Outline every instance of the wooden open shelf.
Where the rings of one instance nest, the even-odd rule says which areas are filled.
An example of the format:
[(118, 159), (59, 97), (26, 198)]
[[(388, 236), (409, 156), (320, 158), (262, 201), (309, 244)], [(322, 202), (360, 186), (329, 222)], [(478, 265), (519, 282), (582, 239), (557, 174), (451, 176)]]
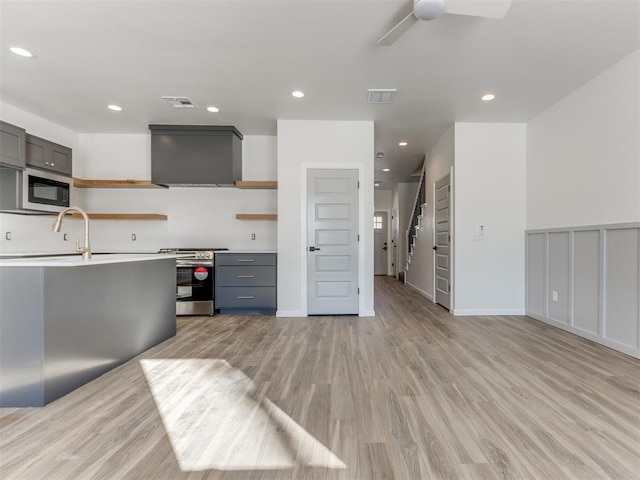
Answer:
[[(167, 215), (159, 214), (137, 213), (128, 214), (124, 213), (88, 213), (88, 218), (96, 220), (161, 220), (165, 221), (168, 219)], [(69, 216), (75, 219), (82, 219), (81, 215), (77, 213), (74, 213)]]
[(235, 186), (240, 189), (277, 189), (278, 181), (236, 181)]
[(168, 188), (164, 186), (154, 184), (149, 180), (134, 180), (130, 179), (120, 180), (92, 180), (88, 179), (74, 178), (74, 187), (79, 188), (146, 188), (153, 189)]
[(277, 220), (277, 214), (236, 214), (236, 219), (241, 220), (271, 220), (269, 221)]

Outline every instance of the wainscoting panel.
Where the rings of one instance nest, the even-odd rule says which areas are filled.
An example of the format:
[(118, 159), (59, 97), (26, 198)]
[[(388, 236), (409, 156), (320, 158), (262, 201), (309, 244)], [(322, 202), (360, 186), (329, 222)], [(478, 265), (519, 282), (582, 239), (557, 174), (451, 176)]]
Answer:
[(607, 230), (605, 238), (605, 273), (605, 338), (615, 341), (627, 346), (637, 349), (639, 344), (638, 299), (639, 283), (638, 279), (639, 271), (638, 255), (639, 247), (639, 229)]
[(526, 231), (526, 314), (537, 319), (640, 359), (640, 223), (560, 228), (544, 230)]
[(549, 234), (549, 277), (547, 294), (549, 309), (549, 316), (551, 319), (564, 324), (569, 324), (569, 265), (570, 251), (569, 242), (570, 236), (569, 232), (554, 232)]
[(600, 250), (600, 232), (596, 230), (589, 231), (577, 231), (573, 233), (573, 303), (573, 325), (577, 328), (594, 335), (601, 334), (599, 318), (600, 312), (600, 268), (599, 264)]
[(527, 245), (526, 251), (527, 255), (528, 274), (526, 278), (527, 283), (526, 290), (526, 300), (527, 310), (542, 316), (546, 316), (546, 301), (545, 297), (546, 283), (546, 235), (543, 233), (533, 234), (527, 235), (526, 241)]

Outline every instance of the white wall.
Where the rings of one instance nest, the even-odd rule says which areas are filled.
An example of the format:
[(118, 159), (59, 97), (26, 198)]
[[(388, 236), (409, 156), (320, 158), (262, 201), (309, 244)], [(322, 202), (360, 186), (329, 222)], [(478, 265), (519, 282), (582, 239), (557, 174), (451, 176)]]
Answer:
[[(273, 190), (241, 190), (233, 188), (172, 188), (168, 189), (73, 189), (74, 203), (92, 213), (159, 213), (168, 215), (168, 221), (97, 220), (91, 221), (91, 238), (93, 251), (154, 251), (163, 247), (198, 247), (215, 246), (235, 249), (276, 250), (277, 224), (273, 221), (241, 221), (235, 219), (235, 213), (275, 213), (277, 209), (277, 192)], [(150, 139), (149, 134), (78, 134), (46, 120), (2, 103), (1, 119), (24, 128), (29, 132), (73, 148), (74, 177), (91, 179), (128, 179), (149, 180), (151, 172)], [(69, 241), (65, 242), (62, 235), (50, 231), (54, 218), (0, 214), (2, 233), (0, 237), (0, 251), (9, 252), (45, 251), (58, 252), (74, 251), (76, 237), (83, 237), (82, 221), (66, 220), (63, 224), (62, 233), (68, 233)], [(277, 175), (276, 136), (245, 136), (243, 142), (243, 178), (249, 180), (275, 180)], [(6, 231), (12, 231), (12, 241), (4, 240)], [(136, 241), (131, 241), (131, 234), (136, 234)], [(250, 240), (253, 232), (257, 240)]]
[(373, 304), (373, 236), (372, 221), (374, 210), (373, 172), (374, 168), (374, 122), (278, 120), (277, 148), (278, 160), (278, 316), (306, 316), (307, 308), (306, 297), (306, 184), (307, 170), (311, 168), (347, 168), (358, 169), (360, 173), (359, 216), (361, 239), (359, 251), (360, 287), (360, 315), (374, 315)]
[[(225, 247), (233, 249), (272, 250), (276, 248), (277, 224), (273, 221), (242, 221), (235, 218), (235, 213), (276, 213), (277, 193), (272, 190), (241, 190), (232, 188), (190, 187), (174, 187), (167, 189), (91, 189), (86, 199), (86, 208), (93, 212), (158, 213), (168, 215), (168, 221), (93, 221), (95, 250), (135, 250), (152, 251), (164, 247)], [(85, 178), (130, 179), (150, 179), (150, 135), (91, 134), (81, 136), (81, 150), (85, 161), (83, 168)], [(276, 178), (277, 162), (275, 152), (276, 140), (274, 136), (245, 136), (243, 142), (243, 179), (272, 180)], [(131, 241), (131, 233), (136, 233), (137, 241)], [(251, 233), (256, 233), (256, 240), (251, 240)]]
[[(452, 125), (426, 153), (425, 160), (426, 164), (425, 177), (427, 207), (422, 222), (422, 227), (416, 240), (416, 245), (406, 277), (406, 282), (411, 286), (433, 301), (435, 296), (434, 287), (434, 253), (433, 249), (434, 241), (434, 216), (435, 212), (434, 197), (434, 184), (449, 173), (454, 162), (454, 126)], [(411, 210), (415, 201), (415, 192), (411, 202)], [(406, 243), (406, 230), (401, 233)]]
[(601, 74), (535, 118), (528, 125), (527, 172), (527, 229), (534, 229), (633, 222), (640, 221), (640, 49)]
[[(526, 124), (472, 123), (455, 123), (454, 234), (453, 238), (455, 251), (454, 276), (454, 315), (477, 315), (524, 314), (525, 194), (526, 142)], [(477, 233), (481, 225), (485, 229), (484, 241), (473, 241), (473, 235)]]
[[(75, 237), (83, 237), (83, 228), (80, 221), (68, 221), (63, 224), (60, 234), (52, 231), (53, 217), (41, 217), (6, 214), (0, 214), (0, 252), (23, 252), (40, 251), (63, 252), (75, 249)], [(75, 132), (37, 116), (24, 111), (6, 103), (0, 103), (0, 119), (7, 122), (26, 129), (28, 133), (71, 147), (73, 151), (73, 161), (74, 167), (82, 161), (78, 153), (79, 141), (79, 135)], [(75, 190), (71, 193), (77, 200), (82, 201), (82, 193)], [(11, 232), (11, 240), (6, 240), (5, 236), (6, 232)], [(64, 233), (68, 234), (69, 240), (65, 242), (63, 238)]]
[(376, 211), (391, 211), (392, 207), (393, 199), (393, 190), (382, 190), (374, 189), (374, 207)]

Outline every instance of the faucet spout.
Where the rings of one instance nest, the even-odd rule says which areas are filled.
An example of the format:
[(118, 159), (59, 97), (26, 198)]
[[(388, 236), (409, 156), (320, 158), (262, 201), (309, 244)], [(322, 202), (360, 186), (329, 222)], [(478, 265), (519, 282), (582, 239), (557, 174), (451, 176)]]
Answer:
[(73, 206), (66, 208), (60, 212), (53, 227), (54, 232), (59, 232), (61, 227), (62, 221), (65, 215), (70, 212), (74, 211), (79, 213), (83, 217), (85, 224), (85, 232), (84, 245), (81, 247), (77, 246), (76, 250), (80, 253), (82, 253), (82, 259), (90, 259), (92, 255), (91, 256), (91, 251), (89, 239), (89, 218), (87, 214), (79, 207)]

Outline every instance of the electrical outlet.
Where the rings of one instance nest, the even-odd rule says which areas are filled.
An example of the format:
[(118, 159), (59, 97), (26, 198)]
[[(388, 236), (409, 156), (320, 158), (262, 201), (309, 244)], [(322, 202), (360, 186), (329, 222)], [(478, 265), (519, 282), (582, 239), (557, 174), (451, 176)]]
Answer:
[(131, 241), (136, 241), (137, 239), (137, 237), (135, 233), (132, 233), (131, 236)]
[(5, 234), (5, 239), (9, 241), (12, 239), (12, 232), (8, 231)]
[(558, 302), (558, 292), (556, 291), (552, 291), (552, 301), (554, 302)]
[(255, 240), (256, 238), (256, 237), (255, 233), (252, 233), (251, 236), (251, 240)]

